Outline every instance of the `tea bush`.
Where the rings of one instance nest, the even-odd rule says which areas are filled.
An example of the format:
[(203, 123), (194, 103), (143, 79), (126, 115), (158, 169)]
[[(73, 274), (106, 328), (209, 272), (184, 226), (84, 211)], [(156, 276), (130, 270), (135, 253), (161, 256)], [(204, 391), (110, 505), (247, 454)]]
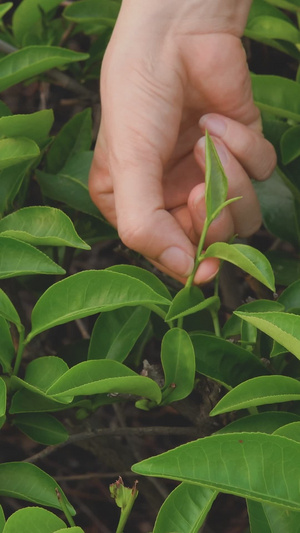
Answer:
[[(96, 113), (99, 66), (120, 7), (118, 0), (80, 0), (69, 4), (60, 0), (23, 0), (17, 3), (5, 2), (0, 5), (0, 89), (4, 99), (0, 103), (0, 277), (3, 281), (0, 293), (0, 419), (2, 432), (11, 431), (15, 439), (20, 431), (35, 442), (47, 447), (45, 454), (75, 441), (68, 418), (73, 416), (78, 428), (88, 417), (110, 405), (132, 405), (143, 422), (143, 414), (187, 411), (184, 427), (178, 428), (186, 443), (132, 465), (133, 473), (180, 482), (164, 501), (153, 527), (153, 533), (196, 533), (205, 522), (219, 492), (246, 498), (251, 533), (295, 533), (300, 530), (300, 381), (300, 282), (299, 278), (300, 218), (300, 90), (299, 86), (300, 0), (254, 0), (245, 32), (245, 44), (252, 50), (263, 50), (289, 62), (288, 77), (269, 74), (253, 74), (254, 99), (262, 113), (265, 136), (275, 145), (279, 166), (267, 182), (254, 183), (261, 205), (266, 231), (254, 241), (262, 251), (242, 242), (216, 243), (203, 250), (205, 231), (227, 203), (227, 180), (210, 137), (206, 136), (206, 194), (207, 216), (196, 259), (195, 269), (205, 257), (215, 257), (234, 266), (229, 272), (229, 292), (239, 285), (250, 298), (235, 309), (228, 309), (228, 279), (221, 272), (211, 290), (193, 286), (193, 273), (183, 288), (156, 274), (149, 265), (142, 269), (140, 258), (126, 254), (126, 263), (95, 270), (87, 268), (89, 251), (96, 243), (116, 240), (116, 231), (105, 222), (89, 198), (87, 183), (92, 156), (92, 110)], [(0, 511), (0, 533), (58, 533), (66, 529), (75, 533), (84, 530), (75, 525), (75, 510), (58, 483), (44, 470), (23, 459), (0, 463), (0, 495), (27, 501), (35, 506), (24, 506), (7, 517)], [(72, 358), (53, 348), (52, 328), (76, 321), (87, 343), (78, 342)], [(116, 531), (122, 533), (137, 495), (137, 486), (127, 490), (120, 479), (109, 488), (121, 511)], [(26, 90), (36, 86), (39, 94), (38, 111), (23, 114), (13, 113), (8, 105), (11, 88)], [(60, 86), (77, 110), (62, 126), (48, 105), (43, 105), (43, 90), (53, 96)], [(201, 433), (195, 411), (200, 413), (199, 396), (200, 391), (208, 404), (213, 401)], [(160, 352), (141, 367), (150, 342), (156, 347), (159, 340)], [(143, 428), (132, 428), (151, 433), (147, 417)], [(125, 426), (118, 435), (130, 434), (130, 428)], [(95, 321), (82, 322), (84, 318), (99, 315)], [(199, 439), (190, 441), (190, 430)], [(255, 72), (255, 57), (250, 59)]]

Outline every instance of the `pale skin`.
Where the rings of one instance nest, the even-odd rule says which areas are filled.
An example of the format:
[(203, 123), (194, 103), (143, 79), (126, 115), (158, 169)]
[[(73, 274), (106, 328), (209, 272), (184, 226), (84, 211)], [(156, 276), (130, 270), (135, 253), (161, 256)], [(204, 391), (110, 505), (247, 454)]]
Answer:
[[(263, 180), (269, 177), (276, 164), (276, 157), (272, 145), (262, 136), (259, 112), (253, 102), (250, 79), (244, 51), (240, 40), (251, 4), (250, 0), (136, 0), (123, 0), (121, 11), (104, 59), (101, 76), (102, 119), (94, 154), (89, 183), (91, 198), (109, 222), (117, 228), (121, 239), (127, 246), (142, 254), (161, 270), (183, 282), (192, 271), (196, 247), (202, 230), (205, 216), (204, 194), (205, 150), (204, 134), (206, 129), (212, 136), (229, 180), (229, 197), (242, 196), (241, 200), (225, 208), (209, 229), (205, 245), (217, 241), (227, 241), (234, 233), (244, 238), (255, 232), (261, 224), (261, 216), (258, 202), (249, 178)], [(218, 270), (218, 260), (208, 259), (201, 263), (195, 277), (195, 283), (204, 283), (213, 278)]]

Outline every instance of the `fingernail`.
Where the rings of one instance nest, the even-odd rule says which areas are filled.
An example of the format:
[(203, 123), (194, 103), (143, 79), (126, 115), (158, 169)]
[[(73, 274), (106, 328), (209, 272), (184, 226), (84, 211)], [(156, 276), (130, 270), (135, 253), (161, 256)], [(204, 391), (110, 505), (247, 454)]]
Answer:
[(215, 135), (221, 137), (225, 134), (227, 127), (226, 122), (220, 118), (218, 117), (213, 116), (209, 116), (209, 117), (204, 116), (200, 119), (199, 124), (202, 129), (207, 129), (210, 134)]
[(214, 141), (214, 144), (221, 162), (223, 166), (224, 165), (227, 163), (229, 156), (229, 154), (227, 148), (222, 144), (218, 142)]
[(181, 249), (177, 247), (173, 246), (168, 248), (162, 253), (158, 259), (165, 267), (182, 276), (186, 277), (190, 275), (193, 270), (194, 264), (194, 258), (193, 258)]
[(206, 213), (205, 198), (205, 194), (203, 191), (203, 194), (198, 195), (194, 200), (193, 205), (194, 203), (194, 208), (196, 212), (198, 217), (203, 220), (206, 218)]

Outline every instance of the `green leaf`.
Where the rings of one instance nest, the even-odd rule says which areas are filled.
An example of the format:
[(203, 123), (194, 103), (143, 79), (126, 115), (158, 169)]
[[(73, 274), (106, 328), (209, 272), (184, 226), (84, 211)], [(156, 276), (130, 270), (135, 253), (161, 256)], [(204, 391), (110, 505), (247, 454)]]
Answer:
[(300, 382), (290, 377), (275, 375), (270, 376), (260, 376), (249, 380), (240, 384), (226, 394), (211, 411), (210, 416), (215, 416), (219, 414), (261, 405), (279, 403), (300, 400)]
[(290, 439), (300, 442), (300, 424), (299, 420), (294, 422), (288, 423), (285, 425), (276, 429), (273, 434), (280, 435), (281, 435)]
[(75, 396), (81, 395), (102, 394), (130, 394), (145, 397), (158, 403), (161, 401), (161, 392), (156, 382), (144, 376), (140, 376), (130, 369), (118, 362), (109, 360), (98, 360), (94, 361), (87, 361), (74, 366), (70, 369), (47, 390), (47, 394), (62, 401), (70, 401)]
[(274, 410), (260, 413), (243, 417), (232, 422), (217, 432), (218, 434), (223, 433), (246, 432), (258, 432), (271, 434), (281, 427), (291, 423), (299, 421), (299, 416), (293, 413), (280, 411), (276, 412)]
[(31, 159), (27, 164), (21, 163), (11, 166), (0, 171), (0, 217), (2, 217), (5, 212), (11, 209), (16, 196), (18, 193), (28, 170), (31, 164)]
[(4, 416), (6, 412), (6, 385), (3, 379), (1, 377), (0, 380), (0, 417)]
[(265, 253), (272, 266), (275, 276), (276, 284), (280, 285), (287, 286), (296, 281), (300, 279), (300, 263), (296, 256), (284, 252), (282, 250), (278, 251), (272, 251)]
[(54, 417), (48, 414), (39, 414), (36, 413), (32, 414), (20, 414), (15, 416), (12, 423), (20, 430), (30, 438), (36, 442), (46, 445), (56, 445), (66, 441), (68, 438), (68, 433), (62, 423), (60, 422)]
[[(11, 414), (46, 412), (56, 412), (75, 407), (81, 407), (90, 409), (91, 405), (90, 400), (81, 400), (83, 399), (76, 400), (70, 404), (63, 402), (51, 399), (48, 397), (41, 391), (36, 388), (34, 391), (33, 386), (30, 391), (24, 387), (19, 390), (13, 395), (9, 412)], [(111, 403), (109, 400), (105, 403)]]
[(2, 506), (0, 504), (0, 533), (3, 533), (3, 529), (5, 525), (6, 519), (5, 521), (5, 517)]
[(62, 128), (59, 132), (49, 150), (46, 160), (47, 164), (46, 169), (47, 172), (55, 174), (61, 171), (65, 164), (77, 154), (90, 150), (92, 141), (92, 126), (91, 109), (88, 108), (72, 117)]
[(66, 531), (66, 524), (54, 514), (44, 509), (36, 507), (26, 507), (28, 508), (20, 509), (13, 513), (8, 519), (4, 528), (3, 533), (14, 533), (18, 532), (27, 533), (54, 533), (59, 528), (63, 528), (63, 531)]
[(295, 314), (278, 312), (258, 313), (246, 313), (237, 311), (235, 314), (256, 327), (271, 337), (293, 354), (300, 360), (300, 316)]
[(0, 316), (0, 363), (2, 367), (4, 373), (11, 373), (12, 369), (11, 367), (11, 363), (15, 355), (15, 350), (13, 342), (11, 337), (10, 330), (9, 326), (7, 322), (4, 318)]
[(16, 84), (33, 77), (55, 67), (60, 67), (69, 63), (82, 61), (88, 58), (88, 54), (79, 53), (59, 47), (49, 46), (29, 46), (10, 54), (0, 59), (0, 92), (1, 92)]
[(259, 433), (238, 433), (234, 434), (214, 435), (184, 445), (155, 457), (152, 457), (134, 465), (132, 469), (135, 473), (139, 474), (178, 480), (201, 485), (227, 493), (249, 498), (261, 502), (283, 506), (289, 509), (300, 511), (299, 487), (300, 465), (300, 444), (284, 437)]
[(102, 313), (98, 318), (94, 326), (89, 346), (88, 359), (110, 359), (123, 362), (134, 346), (136, 342), (144, 330), (149, 320), (150, 313), (149, 309), (138, 306), (135, 308), (123, 308), (114, 310), (107, 313)]
[(61, 508), (56, 495), (55, 489), (58, 489), (70, 513), (74, 515), (75, 511), (68, 501), (66, 497), (61, 489), (54, 479), (33, 464), (21, 462), (0, 463), (0, 495), (29, 501), (41, 505), (53, 507), (60, 510)]
[(220, 301), (218, 297), (214, 296), (204, 299), (204, 296), (201, 290), (198, 287), (193, 286), (189, 287), (185, 287), (178, 292), (175, 296), (171, 304), (168, 312), (165, 319), (166, 322), (186, 316), (211, 307), (219, 309)]
[(26, 207), (17, 211), (3, 218), (0, 222), (0, 232), (4, 236), (9, 236), (36, 246), (44, 245), (47, 246), (69, 246), (84, 249), (91, 249), (78, 235), (70, 218), (61, 210), (45, 206), (36, 206), (34, 207)]
[(252, 84), (255, 104), (259, 107), (260, 110), (265, 111), (279, 117), (300, 121), (300, 101), (299, 84), (296, 82), (286, 78), (272, 75), (252, 75)]
[(52, 126), (54, 119), (53, 111), (49, 109), (50, 110), (43, 110), (30, 114), (6, 116), (0, 118), (0, 137), (7, 137), (14, 138), (23, 137), (35, 141), (38, 145), (46, 139)]
[(246, 36), (257, 40), (276, 39), (285, 40), (295, 44), (299, 43), (300, 39), (300, 33), (298, 29), (290, 22), (280, 19), (276, 17), (266, 16), (260, 16), (253, 18), (248, 22), (247, 27), (245, 33)]
[(3, 139), (0, 139), (0, 170), (4, 169), (13, 165), (33, 159), (39, 156), (40, 152), (38, 147), (36, 143), (32, 140), (25, 138), (7, 138)]
[(102, 219), (102, 215), (93, 203), (89, 195), (88, 186), (88, 180), (89, 172), (93, 155), (93, 152), (82, 152), (73, 156), (66, 164), (59, 174), (49, 174), (41, 171), (37, 171), (37, 178), (43, 194), (52, 199), (63, 203), (79, 211), (93, 216), (94, 217)]
[(161, 360), (164, 372), (165, 383), (162, 392), (162, 404), (166, 405), (174, 401), (182, 400), (192, 392), (194, 386), (195, 372), (195, 355), (193, 345), (187, 332), (178, 328), (173, 328), (166, 333), (162, 341), (161, 354)]
[[(13, 7), (13, 2), (4, 2), (0, 7), (0, 19), (2, 19), (5, 14)], [(0, 530), (1, 532), (1, 528)]]
[(156, 276), (152, 273), (142, 268), (131, 265), (115, 265), (107, 269), (107, 270), (120, 273), (125, 274), (133, 278), (141, 281), (147, 285), (163, 297), (171, 300), (171, 295), (169, 291), (162, 281)]
[(18, 329), (20, 328), (21, 324), (20, 318), (15, 308), (12, 303), (8, 297), (1, 288), (0, 290), (0, 315), (8, 321), (13, 323), (19, 327)]
[(96, 22), (113, 27), (119, 12), (120, 5), (116, 2), (107, 2), (107, 0), (81, 0), (67, 7), (64, 11), (64, 17), (69, 20), (79, 23)]
[(45, 356), (33, 360), (27, 365), (24, 380), (31, 385), (44, 392), (54, 383), (65, 373), (69, 370), (68, 366), (61, 358), (54, 356)]
[(280, 532), (291, 533), (299, 533), (300, 531), (299, 513), (294, 511), (267, 504), (261, 504), (257, 502), (249, 500), (247, 503), (251, 532), (256, 533), (276, 533)]
[[(277, 301), (267, 300), (262, 299), (260, 300), (256, 300), (240, 306), (236, 311), (254, 312), (284, 311), (284, 305), (279, 302), (279, 298)], [(224, 338), (228, 338), (232, 336), (240, 335), (241, 333), (242, 319), (235, 314), (233, 314), (228, 320), (225, 324), (222, 330), (222, 334)]]
[(196, 360), (196, 371), (218, 382), (228, 388), (234, 387), (243, 381), (258, 375), (268, 374), (269, 372), (255, 355), (249, 351), (233, 343), (217, 337), (196, 332), (190, 335), (194, 347)]
[[(84, 531), (79, 527), (75, 526), (73, 527), (67, 528), (67, 531), (69, 531), (69, 533), (84, 533)], [(65, 533), (66, 529), (64, 528), (59, 530), (58, 530), (53, 533)]]
[(211, 138), (206, 131), (206, 166), (205, 181), (206, 185), (205, 192), (206, 214), (208, 221), (212, 221), (218, 214), (223, 203), (226, 201), (228, 188), (227, 178), (225, 174), (218, 155)]
[(28, 336), (27, 341), (31, 340), (37, 334), (54, 326), (68, 322), (77, 318), (81, 318), (95, 314), (101, 311), (107, 311), (126, 306), (143, 305), (147, 307), (154, 305), (169, 305), (169, 300), (157, 293), (144, 283), (127, 275), (111, 271), (89, 271), (81, 272), (59, 282), (52, 286), (43, 294), (34, 307), (32, 314), (32, 330)]
[(284, 9), (286, 9), (294, 11), (300, 11), (300, 1), (298, 0), (266, 0), (266, 2), (267, 2), (274, 5)]
[(29, 244), (9, 237), (0, 236), (0, 245), (1, 249), (0, 266), (0, 279), (32, 274), (63, 274), (66, 272), (61, 267), (53, 262), (49, 257), (39, 250)]
[(185, 533), (198, 533), (199, 529), (204, 522), (207, 515), (217, 495), (217, 491), (212, 490), (207, 488), (186, 483), (182, 483), (174, 490), (170, 494), (161, 507), (156, 520), (153, 533), (172, 533), (176, 532)]
[(13, 33), (17, 41), (20, 45), (24, 45), (27, 36), (31, 33), (34, 26), (42, 17), (42, 13), (47, 13), (59, 5), (62, 2), (59, 0), (23, 0), (14, 12), (12, 22), (12, 27)]
[(282, 161), (284, 165), (286, 165), (295, 159), (300, 156), (300, 126), (293, 126), (286, 131), (281, 138), (281, 142), (280, 142)]
[(208, 247), (204, 255), (206, 257), (216, 257), (220, 259), (228, 261), (237, 266), (268, 287), (270, 290), (275, 291), (274, 280), (274, 274), (268, 261), (262, 253), (250, 246), (239, 244), (230, 244), (219, 242), (213, 244)]
[[(277, 168), (268, 180), (259, 182), (258, 181), (252, 182), (259, 200), (265, 226), (272, 234), (283, 240), (290, 242), (297, 248), (300, 246), (300, 236), (298, 226), (297, 204), (296, 197), (289, 186), (289, 181)], [(280, 197), (280, 202), (277, 201)]]
[(277, 301), (284, 306), (284, 307), (286, 311), (290, 311), (291, 309), (300, 308), (300, 280), (297, 280), (284, 290), (280, 295)]

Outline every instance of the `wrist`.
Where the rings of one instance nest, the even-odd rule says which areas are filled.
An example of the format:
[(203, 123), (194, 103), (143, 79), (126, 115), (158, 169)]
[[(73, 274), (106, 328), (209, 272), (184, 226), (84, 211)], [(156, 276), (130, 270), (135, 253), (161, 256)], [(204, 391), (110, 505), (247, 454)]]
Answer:
[(252, 0), (162, 0), (123, 0), (121, 10), (125, 14), (127, 10), (129, 15), (142, 23), (143, 19), (146, 25), (154, 24), (157, 30), (157, 26), (172, 26), (178, 28), (179, 33), (193, 33), (197, 34), (206, 33), (220, 33), (218, 32), (230, 33), (240, 37), (243, 33), (246, 23)]

